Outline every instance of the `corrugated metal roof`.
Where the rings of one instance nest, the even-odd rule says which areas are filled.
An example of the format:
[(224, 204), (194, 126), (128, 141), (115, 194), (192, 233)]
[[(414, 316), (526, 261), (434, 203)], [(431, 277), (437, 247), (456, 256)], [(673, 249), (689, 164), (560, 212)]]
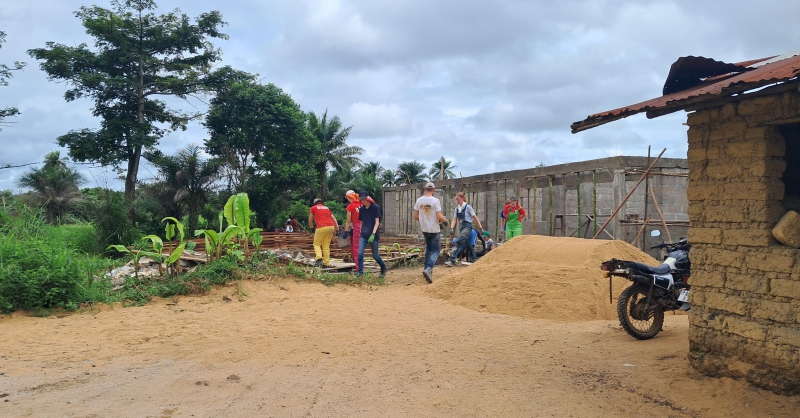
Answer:
[[(665, 95), (643, 102), (612, 110), (591, 115), (582, 121), (576, 122), (571, 125), (573, 133), (589, 129), (610, 122), (643, 112), (648, 112), (648, 117), (653, 118), (684, 109), (690, 105), (719, 99), (724, 97), (777, 83), (795, 79), (800, 71), (800, 51), (792, 53), (733, 64), (729, 64), (702, 57), (682, 57), (673, 64), (664, 89)], [(684, 89), (674, 92), (676, 88)]]

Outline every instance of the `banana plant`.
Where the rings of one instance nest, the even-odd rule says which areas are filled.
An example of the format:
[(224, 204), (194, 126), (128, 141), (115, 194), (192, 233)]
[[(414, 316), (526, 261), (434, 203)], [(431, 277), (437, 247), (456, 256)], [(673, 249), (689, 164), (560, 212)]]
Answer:
[[(166, 240), (171, 241), (176, 235), (177, 230), (178, 243), (175, 249), (172, 248), (172, 244), (169, 245), (168, 250), (169, 255), (164, 259), (164, 263), (171, 275), (177, 275), (180, 271), (180, 267), (177, 263), (184, 251), (192, 251), (197, 243), (185, 240), (185, 228), (183, 224), (174, 217), (165, 217), (161, 222), (166, 222), (165, 229)], [(149, 239), (152, 243), (154, 251), (161, 253), (163, 250), (163, 241), (158, 237), (154, 235), (148, 235), (143, 239)]]
[(195, 236), (204, 235), (206, 248), (207, 259), (209, 262), (220, 259), (222, 256), (223, 249), (227, 248), (229, 253), (239, 256), (232, 248), (234, 244), (233, 238), (241, 235), (242, 229), (235, 225), (229, 225), (221, 234), (211, 229), (203, 230), (194, 230)]
[[(146, 256), (152, 258), (160, 263), (162, 259), (162, 256), (160, 252), (139, 250), (134, 251), (122, 245), (110, 245), (105, 249), (108, 250), (113, 249), (119, 252), (130, 256), (133, 263), (134, 272), (134, 276), (138, 279), (139, 266), (139, 262), (141, 258)], [(142, 239), (143, 241), (146, 237)]]
[(224, 207), (223, 214), (229, 225), (234, 225), (240, 228), (239, 241), (245, 254), (249, 256), (250, 252), (249, 242), (254, 243), (257, 252), (262, 240), (261, 234), (262, 228), (250, 228), (250, 219), (252, 214), (247, 193), (239, 193), (229, 198)]

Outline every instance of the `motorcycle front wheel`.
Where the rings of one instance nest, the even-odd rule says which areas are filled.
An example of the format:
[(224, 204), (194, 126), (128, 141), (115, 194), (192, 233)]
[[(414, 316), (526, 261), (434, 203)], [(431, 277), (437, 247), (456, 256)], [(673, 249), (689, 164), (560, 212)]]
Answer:
[(618, 316), (621, 325), (626, 332), (633, 337), (640, 340), (650, 339), (656, 336), (661, 330), (664, 319), (664, 310), (660, 307), (647, 306), (646, 301), (648, 290), (646, 287), (635, 284), (623, 291), (619, 298), (617, 309)]

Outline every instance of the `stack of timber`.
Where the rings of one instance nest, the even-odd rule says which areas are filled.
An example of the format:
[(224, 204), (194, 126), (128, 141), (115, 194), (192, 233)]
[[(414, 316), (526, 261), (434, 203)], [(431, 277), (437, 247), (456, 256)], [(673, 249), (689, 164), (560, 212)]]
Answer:
[[(262, 242), (259, 247), (260, 251), (281, 249), (286, 250), (298, 250), (311, 257), (314, 257), (314, 235), (304, 232), (289, 233), (285, 232), (261, 232)], [(405, 237), (382, 237), (379, 253), (387, 264), (416, 257), (420, 254), (421, 245), (416, 239)], [(191, 253), (184, 253), (180, 259), (201, 262), (206, 262), (206, 247), (204, 238), (187, 239), (197, 245)], [(350, 248), (339, 248), (335, 239), (331, 242), (330, 253), (332, 260), (338, 264), (344, 259), (348, 258), (350, 254)], [(177, 242), (164, 242), (164, 254), (168, 255), (168, 248), (176, 248)], [(371, 260), (371, 252), (368, 248), (364, 257)]]

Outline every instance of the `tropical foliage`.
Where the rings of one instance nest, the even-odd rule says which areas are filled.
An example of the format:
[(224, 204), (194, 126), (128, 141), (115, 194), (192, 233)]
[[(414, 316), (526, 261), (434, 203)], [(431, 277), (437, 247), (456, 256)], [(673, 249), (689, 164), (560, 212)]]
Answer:
[(414, 160), (410, 162), (401, 162), (398, 166), (395, 172), (395, 179), (396, 185), (406, 185), (420, 183), (427, 180), (427, 176), (425, 173), (426, 166), (425, 165)]
[(307, 123), (308, 129), (321, 146), (321, 152), (317, 154), (314, 164), (319, 177), (319, 185), (318, 196), (324, 199), (329, 198), (327, 183), (328, 170), (332, 169), (339, 170), (349, 170), (361, 163), (358, 157), (363, 153), (363, 149), (356, 146), (349, 146), (346, 142), (353, 126), (344, 128), (339, 117), (335, 116), (329, 119), (327, 109), (320, 118), (313, 112), (307, 113)]
[(45, 155), (44, 167), (38, 168), (33, 168), (21, 176), (17, 183), (19, 187), (31, 189), (35, 203), (44, 207), (47, 222), (54, 223), (66, 216), (69, 211), (73, 209), (76, 201), (80, 197), (79, 186), (84, 183), (83, 177), (75, 170), (66, 165), (66, 159), (61, 159), (58, 150)]
[(58, 138), (59, 145), (68, 147), (70, 155), (76, 160), (98, 162), (106, 166), (126, 162), (125, 195), (132, 208), (142, 152), (153, 149), (168, 130), (185, 129), (188, 121), (199, 116), (199, 113), (187, 113), (171, 109), (161, 97), (170, 96), (182, 98), (207, 92), (218, 79), (209, 76), (210, 67), (221, 58), (221, 51), (211, 44), (210, 38), (227, 39), (219, 28), (225, 24), (219, 12), (214, 11), (201, 14), (192, 25), (190, 18), (178, 10), (158, 15), (152, 12), (157, 6), (153, 0), (112, 1), (113, 9), (83, 6), (75, 13), (90, 36), (96, 39), (93, 50), (83, 43), (75, 46), (48, 42), (45, 47), (28, 50), (31, 56), (41, 61), (40, 68), (53, 80), (69, 84), (64, 97), (68, 102), (88, 96), (94, 100), (93, 115), (101, 118), (101, 129), (84, 129), (70, 132)]
[(430, 180), (443, 180), (455, 178), (455, 173), (451, 170), (457, 167), (452, 165), (452, 161), (445, 160), (442, 156), (440, 159), (433, 163), (428, 173)]

